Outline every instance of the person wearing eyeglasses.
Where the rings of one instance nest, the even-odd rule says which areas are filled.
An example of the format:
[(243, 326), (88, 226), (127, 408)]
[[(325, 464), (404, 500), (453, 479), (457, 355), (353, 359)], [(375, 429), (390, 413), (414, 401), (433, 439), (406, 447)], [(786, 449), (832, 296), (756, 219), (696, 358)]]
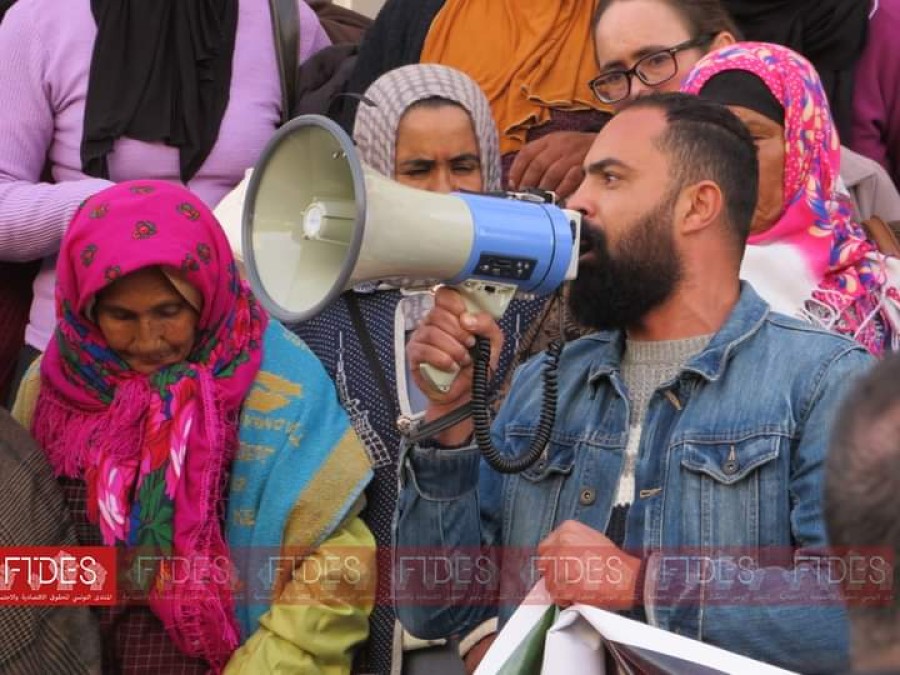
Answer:
[[(596, 4), (592, 29), (597, 63), (601, 73), (588, 84), (599, 102), (615, 110), (643, 93), (678, 91), (681, 81), (693, 65), (709, 50), (735, 42), (739, 34), (735, 25), (718, 0), (599, 0)], [(519, 152), (509, 171), (509, 185), (514, 188), (545, 187), (548, 175), (562, 167), (575, 167), (568, 176), (573, 180), (572, 188), (557, 192), (563, 197), (567, 197), (582, 176), (578, 170), (593, 140), (594, 132), (571, 133), (567, 136), (550, 136), (536, 141)]]
[[(599, 74), (589, 84), (599, 102), (617, 110), (631, 100), (653, 92), (678, 91), (697, 62), (706, 54), (744, 39), (743, 33), (721, 0), (599, 0), (594, 17), (593, 37)], [(883, 222), (900, 221), (900, 196), (882, 166), (842, 146), (839, 190), (850, 198), (857, 221), (869, 221), (874, 217)], [(874, 219), (873, 226), (883, 229)]]
[(617, 110), (631, 100), (650, 93), (677, 91), (696, 62), (708, 52), (737, 41), (741, 37), (738, 28), (718, 0), (600, 0), (594, 19), (593, 35), (599, 75), (589, 83), (596, 98)]

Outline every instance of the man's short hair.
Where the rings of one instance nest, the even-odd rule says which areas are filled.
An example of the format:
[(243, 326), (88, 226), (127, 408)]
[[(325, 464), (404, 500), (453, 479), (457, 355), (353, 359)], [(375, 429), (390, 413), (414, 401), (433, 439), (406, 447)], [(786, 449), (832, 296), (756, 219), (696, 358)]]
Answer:
[(688, 185), (705, 180), (710, 180), (716, 183), (722, 191), (725, 204), (725, 214), (741, 254), (746, 243), (758, 195), (758, 167), (757, 150), (752, 137), (743, 122), (724, 106), (692, 95), (671, 92), (651, 95), (634, 100), (621, 110), (647, 108), (662, 110), (668, 123), (666, 131), (656, 139), (657, 146), (670, 158), (672, 189), (678, 191)]
[(851, 600), (849, 608), (854, 615), (884, 630), (867, 630), (868, 639), (877, 640), (880, 634), (895, 640), (900, 634), (900, 511), (900, 355), (892, 355), (876, 365), (851, 391), (842, 405), (833, 427), (826, 465), (824, 512), (830, 543), (840, 551), (850, 547), (864, 553), (893, 555), (893, 603), (891, 607), (855, 608)]

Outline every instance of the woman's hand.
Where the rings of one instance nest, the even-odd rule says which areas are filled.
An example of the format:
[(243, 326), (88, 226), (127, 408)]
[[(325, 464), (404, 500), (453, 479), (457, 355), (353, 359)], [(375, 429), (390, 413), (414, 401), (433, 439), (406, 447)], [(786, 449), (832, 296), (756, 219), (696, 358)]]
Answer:
[(575, 192), (584, 177), (583, 162), (597, 134), (569, 131), (551, 132), (539, 139), (523, 146), (516, 156), (510, 169), (509, 180), (512, 189), (538, 188), (554, 192), (559, 200), (563, 200)]

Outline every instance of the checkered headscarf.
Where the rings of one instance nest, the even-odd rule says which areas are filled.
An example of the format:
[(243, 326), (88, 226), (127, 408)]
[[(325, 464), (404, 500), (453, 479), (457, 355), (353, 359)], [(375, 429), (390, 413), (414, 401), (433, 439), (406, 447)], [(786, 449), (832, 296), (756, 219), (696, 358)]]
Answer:
[(500, 188), (500, 158), (497, 132), (488, 100), (475, 82), (465, 74), (452, 68), (433, 64), (413, 64), (390, 71), (376, 80), (365, 93), (365, 99), (358, 108), (353, 137), (364, 161), (380, 173), (390, 177), (394, 176), (396, 136), (400, 120), (408, 108), (416, 102), (433, 97), (440, 97), (459, 103), (470, 115), (478, 142), (485, 190), (495, 190)]

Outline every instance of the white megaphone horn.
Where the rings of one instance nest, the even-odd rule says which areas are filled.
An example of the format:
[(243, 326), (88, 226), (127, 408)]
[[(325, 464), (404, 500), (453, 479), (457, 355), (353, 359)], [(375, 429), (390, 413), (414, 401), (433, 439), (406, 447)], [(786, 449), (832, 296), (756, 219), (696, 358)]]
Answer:
[[(242, 216), (242, 246), (248, 278), (258, 298), (271, 314), (287, 324), (301, 322), (316, 316), (344, 292), (363, 282), (403, 278), (417, 280), (417, 285), (443, 283), (459, 289), (471, 311), (484, 310), (499, 318), (517, 290), (543, 296), (576, 276), (581, 215), (549, 204), (470, 193), (439, 194), (407, 187), (385, 177), (361, 162), (352, 141), (338, 125), (323, 116), (299, 116), (280, 128), (266, 146), (249, 181)], [(423, 372), (437, 388), (447, 391), (455, 375), (423, 366)]]

